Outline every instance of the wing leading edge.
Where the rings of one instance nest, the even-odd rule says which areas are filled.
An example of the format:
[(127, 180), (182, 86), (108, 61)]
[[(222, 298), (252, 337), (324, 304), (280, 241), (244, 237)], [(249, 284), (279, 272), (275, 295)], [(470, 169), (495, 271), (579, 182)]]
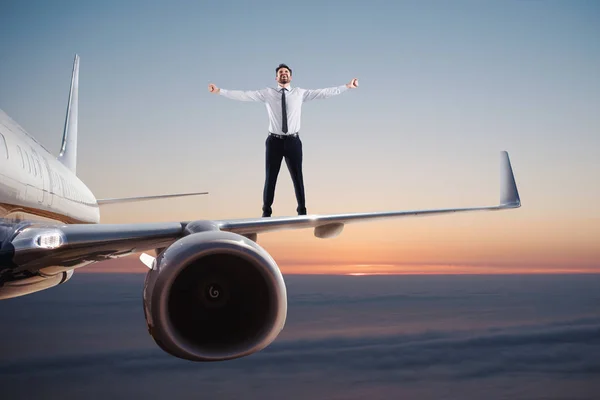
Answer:
[(494, 211), (518, 208), (521, 203), (508, 154), (502, 151), (500, 201), (498, 205), (477, 207), (421, 210), (356, 213), (228, 220), (135, 224), (82, 224), (60, 225), (22, 225), (12, 233), (11, 247), (0, 249), (0, 257), (10, 256), (16, 267), (10, 272), (15, 275), (43, 271), (53, 266), (61, 266), (59, 270), (75, 269), (98, 261), (166, 247), (178, 239), (189, 234), (205, 230), (221, 230), (240, 234), (255, 240), (258, 234), (280, 230), (314, 228), (315, 237), (330, 238), (339, 235), (345, 224), (351, 223), (400, 217), (421, 216), (474, 211)]

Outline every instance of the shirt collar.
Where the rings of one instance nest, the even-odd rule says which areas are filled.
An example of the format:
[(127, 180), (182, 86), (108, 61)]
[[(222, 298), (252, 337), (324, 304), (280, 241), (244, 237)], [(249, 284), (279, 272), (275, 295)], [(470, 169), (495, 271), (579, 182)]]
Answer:
[[(283, 88), (284, 87), (279, 84), (278, 83), (277, 90), (278, 92), (282, 92), (281, 91)], [(292, 89), (291, 83), (287, 88), (286, 88), (289, 93)]]

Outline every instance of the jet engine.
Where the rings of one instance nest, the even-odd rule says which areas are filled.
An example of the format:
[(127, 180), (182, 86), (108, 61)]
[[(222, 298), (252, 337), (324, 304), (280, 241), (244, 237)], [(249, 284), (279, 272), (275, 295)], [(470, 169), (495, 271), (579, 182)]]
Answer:
[(207, 231), (190, 234), (178, 240), (159, 254), (145, 280), (143, 295), (145, 316), (150, 334), (161, 348), (176, 357), (196, 361), (216, 361), (243, 357), (261, 350), (274, 341), (284, 326), (287, 312), (287, 295), (284, 280), (276, 263), (266, 251), (252, 240), (230, 232)]

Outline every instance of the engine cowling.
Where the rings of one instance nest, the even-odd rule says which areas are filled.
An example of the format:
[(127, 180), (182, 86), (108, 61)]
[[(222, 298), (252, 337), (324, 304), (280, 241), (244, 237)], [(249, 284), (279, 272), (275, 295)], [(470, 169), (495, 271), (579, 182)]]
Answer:
[(230, 232), (210, 231), (191, 234), (175, 242), (158, 256), (146, 278), (144, 289), (144, 309), (149, 331), (158, 345), (167, 352), (177, 357), (195, 361), (218, 361), (246, 356), (261, 350), (273, 342), (284, 326), (287, 313), (287, 296), (285, 284), (279, 268), (271, 256), (260, 246), (247, 238)]

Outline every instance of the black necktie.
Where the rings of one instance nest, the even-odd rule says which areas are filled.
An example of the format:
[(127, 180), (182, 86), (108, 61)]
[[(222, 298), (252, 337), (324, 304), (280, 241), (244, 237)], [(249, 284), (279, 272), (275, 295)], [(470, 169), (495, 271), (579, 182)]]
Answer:
[(281, 99), (282, 105), (282, 132), (287, 134), (288, 130), (287, 117), (286, 102), (286, 98), (285, 93), (287, 89), (286, 88), (282, 88), (282, 101)]

